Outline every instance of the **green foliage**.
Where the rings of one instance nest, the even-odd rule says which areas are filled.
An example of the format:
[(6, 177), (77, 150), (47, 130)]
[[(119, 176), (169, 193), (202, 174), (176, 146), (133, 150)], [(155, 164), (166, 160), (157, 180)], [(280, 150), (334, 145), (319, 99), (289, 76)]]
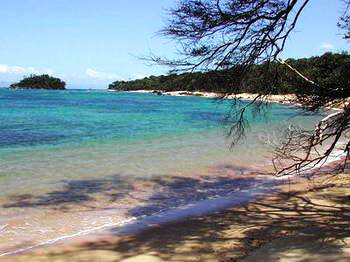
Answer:
[(341, 96), (345, 95), (350, 96), (348, 87), (350, 82), (350, 55), (346, 53), (334, 54), (336, 53), (325, 53), (324, 55), (307, 58), (286, 60), (287, 63), (311, 80), (323, 87), (312, 86), (285, 65), (276, 62), (259, 64), (250, 68), (248, 72), (243, 72), (239, 68), (217, 71), (187, 73), (156, 76), (152, 76), (141, 79), (130, 81), (116, 81), (109, 85), (109, 89), (118, 90), (152, 90), (175, 91), (201, 91), (225, 93), (241, 93), (243, 92), (268, 94), (282, 94), (293, 93), (305, 95), (309, 95), (316, 94), (326, 96)]
[(38, 89), (59, 90), (63, 90), (65, 89), (65, 85), (66, 83), (58, 78), (52, 77), (46, 74), (42, 75), (31, 75), (28, 77), (24, 77), (20, 82), (12, 84), (9, 88), (17, 89), (15, 88), (26, 89)]
[(228, 71), (212, 71), (204, 73), (200, 72), (179, 74), (162, 75), (157, 77), (153, 76), (148, 77), (141, 79), (130, 81), (116, 81), (109, 85), (109, 89), (120, 90), (151, 90), (174, 91), (179, 91), (183, 90), (190, 91), (203, 91), (224, 92), (227, 87), (232, 86), (234, 82), (233, 75)]

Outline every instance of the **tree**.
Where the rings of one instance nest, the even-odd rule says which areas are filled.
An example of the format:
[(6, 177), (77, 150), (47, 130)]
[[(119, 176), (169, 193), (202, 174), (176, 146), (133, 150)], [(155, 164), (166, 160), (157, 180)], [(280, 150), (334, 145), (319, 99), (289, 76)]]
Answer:
[[(240, 86), (240, 76), (232, 69), (203, 72), (197, 72), (146, 77), (141, 79), (126, 81), (116, 81), (110, 84), (109, 88), (115, 90), (137, 90), (141, 89), (148, 90), (171, 91), (200, 91), (221, 93), (231, 89), (237, 92), (243, 92), (255, 93), (264, 92), (264, 78), (260, 76), (264, 75), (266, 64), (254, 65), (250, 71), (249, 75), (246, 76), (247, 80), (244, 86)], [(308, 58), (294, 59), (287, 59), (286, 61), (295, 68), (302, 69), (303, 72), (307, 71), (309, 75), (312, 74), (312, 78), (318, 82), (322, 81), (331, 87), (337, 87), (339, 84), (339, 78), (345, 74), (338, 70), (347, 65), (350, 60), (350, 55), (346, 53), (336, 54), (338, 53), (326, 53), (321, 56), (316, 56)], [(269, 65), (273, 72), (278, 72), (278, 77), (273, 85), (269, 86), (269, 91), (274, 94), (285, 94), (296, 93), (298, 89), (300, 94), (307, 83), (284, 65), (279, 63), (274, 62)]]
[(42, 75), (31, 75), (28, 77), (24, 77), (20, 82), (12, 84), (9, 88), (15, 89), (19, 89), (17, 88), (24, 89), (38, 89), (59, 90), (64, 90), (65, 88), (66, 83), (58, 78), (53, 77), (46, 74)]
[[(261, 86), (258, 96), (246, 106), (235, 111), (232, 117), (232, 126), (230, 130), (234, 144), (244, 137), (247, 120), (245, 114), (247, 107), (254, 107), (258, 109), (266, 104), (265, 97), (273, 92), (277, 84), (281, 83), (281, 72), (275, 63), (282, 65), (289, 73), (298, 78), (298, 85), (296, 102), (301, 104), (305, 110), (314, 112), (326, 106), (341, 106), (342, 110), (320, 121), (315, 130), (304, 131), (294, 127), (289, 127), (284, 131), (285, 139), (276, 144), (274, 162), (281, 163), (286, 159), (293, 159), (293, 163), (286, 166), (275, 164), (279, 174), (285, 174), (310, 168), (323, 163), (331, 154), (334, 149), (350, 129), (350, 107), (347, 100), (350, 95), (350, 61), (340, 65), (333, 70), (329, 70), (329, 65), (336, 62), (331, 58), (320, 61), (315, 60), (315, 65), (318, 69), (317, 73), (302, 66), (294, 66), (292, 61), (284, 61), (278, 57), (283, 50), (302, 13), (311, 0), (180, 0), (177, 6), (170, 11), (169, 24), (160, 32), (164, 35), (172, 38), (179, 42), (181, 49), (180, 59), (169, 59), (153, 56), (152, 60), (157, 63), (167, 65), (178, 71), (187, 70), (195, 71), (227, 69), (233, 70), (238, 77), (239, 84), (225, 90), (225, 94), (234, 94), (249, 83), (251, 73), (260, 65), (259, 82)], [(345, 0), (345, 11), (337, 23), (344, 34), (344, 38), (348, 39), (350, 34), (349, 0)], [(344, 151), (349, 154), (350, 142), (346, 137), (345, 144), (340, 145)]]

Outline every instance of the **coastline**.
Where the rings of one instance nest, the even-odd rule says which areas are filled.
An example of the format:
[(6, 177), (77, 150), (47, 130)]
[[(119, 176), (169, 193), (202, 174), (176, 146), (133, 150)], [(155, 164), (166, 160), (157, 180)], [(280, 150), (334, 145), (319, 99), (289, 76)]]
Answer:
[[(258, 95), (259, 94), (251, 93), (242, 93), (234, 95), (224, 96), (223, 95), (223, 94), (213, 92), (191, 91), (170, 91), (148, 90), (135, 90), (133, 91), (127, 91), (125, 92), (134, 93), (152, 93), (160, 95), (177, 96), (195, 96), (209, 98), (217, 98), (234, 99), (251, 100), (255, 99)], [(265, 101), (272, 102), (281, 103), (292, 104), (296, 97), (294, 94), (286, 94), (284, 95), (269, 95), (264, 98)], [(115, 90), (110, 90), (108, 91), (115, 92), (119, 92)]]
[[(329, 259), (350, 258), (350, 232), (344, 229), (348, 227), (347, 213), (350, 207), (349, 202), (345, 200), (350, 192), (350, 177), (345, 174), (321, 176), (310, 180), (299, 177), (286, 181), (281, 185), (279, 190), (258, 198), (251, 202), (242, 202), (238, 205), (226, 207), (215, 212), (199, 213), (195, 216), (185, 216), (175, 220), (162, 223), (155, 223), (151, 221), (140, 229), (133, 230), (127, 229), (121, 234), (107, 232), (87, 236), (64, 243), (43, 247), (21, 254), (3, 257), (4, 261), (94, 261), (98, 260), (107, 261), (237, 261), (243, 259), (243, 261), (258, 261), (266, 257), (270, 257), (270, 261), (283, 261), (277, 258), (287, 258), (291, 254), (297, 254), (300, 260), (291, 260), (295, 261), (326, 255), (316, 250), (321, 246)], [(289, 244), (294, 240), (294, 245)]]
[[(172, 96), (193, 96), (216, 99), (214, 98), (235, 99), (239, 99), (245, 101), (251, 101), (255, 99), (259, 94), (255, 93), (241, 93), (233, 95), (224, 95), (220, 93), (211, 92), (195, 91), (172, 91), (150, 90), (131, 90), (129, 91), (125, 91), (123, 92), (136, 93), (147, 93), (159, 95)], [(297, 98), (295, 94), (285, 94), (281, 95), (267, 95), (262, 98), (257, 99), (265, 102), (285, 104), (300, 107), (302, 104), (295, 102), (296, 98)], [(335, 106), (326, 106), (325, 109), (330, 110), (340, 111), (344, 106), (344, 104), (339, 104)], [(114, 92), (120, 92), (117, 90), (110, 89), (107, 91)], [(350, 104), (350, 96), (345, 104)]]
[[(120, 237), (126, 235), (136, 235), (149, 227), (182, 221), (194, 217), (206, 215), (221, 211), (234, 206), (243, 205), (264, 197), (269, 193), (273, 193), (281, 182), (267, 176), (258, 175), (258, 183), (252, 188), (247, 188), (237, 192), (233, 191), (230, 194), (221, 196), (212, 196), (202, 200), (187, 203), (180, 206), (176, 206), (172, 207), (145, 215), (130, 217), (117, 222), (112, 222), (80, 231), (71, 234), (65, 235), (36, 244), (29, 246), (6, 252), (0, 254), (0, 260), (3, 258), (9, 258), (39, 250), (45, 250), (67, 243), (77, 243), (84, 242), (88, 239), (98, 239), (102, 236), (107, 237), (114, 235)], [(256, 176), (252, 175), (248, 175), (243, 178), (236, 177), (238, 183), (236, 186), (240, 187), (239, 181), (243, 179), (247, 181), (254, 181)]]
[[(275, 177), (271, 175), (256, 174), (254, 173), (246, 175), (243, 177), (236, 176), (238, 191), (233, 191), (227, 195), (219, 196), (214, 196), (198, 201), (190, 202), (180, 206), (176, 206), (150, 214), (137, 217), (130, 217), (118, 222), (112, 222), (80, 231), (71, 234), (65, 235), (26, 247), (20, 247), (17, 249), (0, 254), (0, 260), (4, 258), (12, 260), (12, 256), (17, 262), (17, 256), (20, 257), (27, 254), (36, 256), (37, 252), (41, 253), (51, 249), (58, 250), (62, 248), (79, 245), (88, 241), (95, 242), (113, 237), (122, 238), (125, 236), (135, 236), (140, 234), (149, 228), (166, 226), (167, 224), (180, 223), (189, 219), (193, 219), (197, 217), (210, 216), (219, 212), (224, 212), (228, 209), (251, 205), (257, 201), (285, 192), (286, 186), (294, 183), (298, 184), (305, 183), (310, 177), (320, 179), (320, 174), (336, 174), (340, 164), (344, 163), (344, 154), (339, 152), (332, 155), (322, 167), (314, 167), (314, 172), (310, 170), (302, 175), (291, 175), (280, 177)], [(254, 182), (252, 187), (248, 188), (242, 188), (239, 181), (243, 179)], [(257, 183), (254, 183), (255, 178), (258, 178)]]
[[(86, 230), (47, 241), (31, 246), (4, 253), (0, 255), (0, 261), (22, 261), (21, 259), (32, 261), (37, 261), (36, 258), (40, 257), (44, 254), (45, 257), (53, 252), (66, 253), (66, 248), (76, 250), (77, 247), (80, 253), (80, 247), (92, 242), (95, 243), (112, 239), (124, 241), (125, 238), (136, 237), (153, 228), (167, 228), (169, 225), (173, 231), (172, 224), (181, 224), (188, 220), (199, 219), (206, 217), (210, 217), (233, 209), (246, 208), (259, 202), (284, 194), (290, 194), (291, 191), (297, 191), (301, 188), (308, 191), (313, 190), (320, 184), (339, 173), (339, 168), (344, 162), (344, 157), (340, 154), (332, 157), (323, 167), (315, 168), (315, 172), (297, 176), (274, 177), (270, 176), (259, 175), (257, 176), (266, 178), (251, 188), (241, 190), (225, 196), (216, 197), (212, 197), (199, 201), (157, 212), (139, 217), (131, 217), (126, 220), (107, 224)], [(252, 174), (244, 177), (248, 180), (256, 176)], [(243, 178), (237, 177), (238, 180)]]

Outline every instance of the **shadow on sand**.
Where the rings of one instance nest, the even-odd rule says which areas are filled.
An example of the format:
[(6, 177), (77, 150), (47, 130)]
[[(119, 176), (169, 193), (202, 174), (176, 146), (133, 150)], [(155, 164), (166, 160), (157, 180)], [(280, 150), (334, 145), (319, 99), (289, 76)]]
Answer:
[[(246, 260), (249, 261), (274, 261), (288, 252), (289, 259), (297, 260), (306, 254), (318, 254), (325, 257), (339, 258), (339, 261), (349, 261), (350, 256), (343, 254), (346, 238), (350, 238), (350, 207), (348, 194), (350, 189), (349, 178), (346, 183), (339, 185), (334, 184), (311, 191), (298, 191), (287, 194), (281, 193), (267, 199), (256, 201), (248, 205), (235, 207), (209, 215), (203, 215), (161, 225), (154, 225), (135, 235), (115, 236), (83, 243), (68, 249), (52, 251), (46, 254), (40, 254), (29, 258), (33, 259), (45, 257), (53, 261), (61, 259), (76, 261), (93, 261), (98, 258), (104, 261), (115, 261), (147, 255), (152, 257), (153, 261), (234, 261), (244, 258), (250, 250), (254, 250), (270, 242), (277, 241), (281, 244), (279, 248), (273, 247), (264, 251), (264, 260)], [(208, 183), (224, 188), (229, 188), (241, 182), (244, 188), (246, 182), (219, 179), (214, 181), (198, 181), (194, 179), (176, 178), (171, 181), (157, 181), (164, 186), (160, 196), (158, 191), (150, 197), (145, 206), (131, 209), (129, 213), (133, 215), (146, 212), (142, 209), (149, 207), (152, 211), (164, 200), (164, 195), (172, 198), (182, 196), (189, 188), (194, 192), (208, 187)], [(298, 249), (297, 253), (289, 252)]]
[(350, 208), (348, 196), (342, 191), (335, 193), (328, 188), (306, 194), (280, 194), (276, 197), (267, 201), (260, 201), (244, 207), (238, 207), (215, 214), (191, 218), (187, 220), (149, 228), (136, 235), (114, 240), (97, 241), (83, 244), (78, 247), (78, 251), (74, 251), (70, 254), (74, 257), (74, 253), (84, 250), (113, 252), (117, 260), (129, 258), (147, 254), (165, 261), (173, 260), (178, 261), (234, 261), (244, 258), (250, 250), (254, 250), (275, 239), (282, 239), (287, 243), (278, 249), (264, 251), (264, 260), (259, 260), (259, 256), (249, 261), (276, 261), (278, 257), (292, 250), (299, 250), (295, 253), (288, 253), (288, 259), (298, 259), (303, 254), (318, 254), (325, 257), (330, 256), (337, 258), (341, 261), (349, 261), (350, 255), (343, 255), (344, 239), (350, 238)]

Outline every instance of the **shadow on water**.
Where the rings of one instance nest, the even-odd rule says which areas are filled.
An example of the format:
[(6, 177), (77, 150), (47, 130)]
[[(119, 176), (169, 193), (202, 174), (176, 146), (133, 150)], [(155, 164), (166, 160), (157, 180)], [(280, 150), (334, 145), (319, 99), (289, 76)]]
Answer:
[(73, 211), (78, 207), (84, 207), (90, 210), (98, 210), (103, 208), (95, 203), (102, 200), (108, 207), (108, 204), (128, 205), (132, 199), (135, 204), (135, 208), (129, 208), (128, 215), (135, 217), (150, 215), (167, 209), (181, 206), (191, 203), (201, 201), (206, 199), (226, 196), (238, 191), (250, 190), (264, 183), (265, 178), (240, 176), (212, 176), (190, 177), (176, 176), (172, 177), (138, 178), (133, 178), (117, 175), (112, 177), (101, 179), (73, 180), (63, 180), (61, 185), (58, 189), (42, 194), (37, 195), (31, 194), (21, 194), (9, 196), (6, 202), (2, 204), (1, 208), (34, 208), (38, 207), (66, 211)]
[(152, 194), (144, 205), (138, 206), (128, 211), (129, 216), (137, 217), (146, 215), (150, 215), (172, 208), (183, 206), (189, 203), (194, 203), (209, 199), (224, 197), (240, 192), (245, 192), (253, 190), (260, 186), (261, 190), (267, 186), (266, 179), (250, 177), (216, 177), (204, 176), (199, 179), (187, 177), (173, 177), (168, 180), (159, 179), (155, 181), (157, 185), (160, 185), (161, 190)]
[[(86, 254), (91, 262), (96, 251), (98, 256), (103, 252), (107, 252), (116, 261), (144, 254), (149, 254), (165, 261), (173, 260), (180, 261), (185, 261), (192, 257), (202, 261), (235, 261), (246, 256), (247, 251), (255, 249), (274, 239), (290, 240), (286, 246), (282, 247), (278, 252), (297, 249), (304, 254), (311, 253), (342, 255), (343, 239), (350, 237), (349, 223), (350, 219), (350, 208), (348, 196), (343, 191), (337, 195), (331, 194), (326, 198), (328, 190), (332, 190), (333, 184), (331, 188), (325, 187), (312, 192), (313, 198), (294, 192), (288, 194), (280, 193), (275, 197), (267, 201), (258, 200), (254, 203), (246, 206), (237, 206), (218, 213), (193, 217), (177, 222), (170, 222), (165, 225), (153, 225), (136, 235), (126, 235), (121, 238), (111, 238), (103, 240), (97, 240), (81, 244), (75, 249), (48, 253), (49, 258), (79, 259)], [(142, 181), (142, 183), (152, 183), (151, 192), (140, 206), (129, 209), (130, 216), (148, 215), (173, 206), (180, 206), (185, 202), (198, 201), (212, 197), (225, 196), (231, 193), (248, 191), (253, 188), (270, 187), (269, 183), (262, 184), (263, 178), (248, 176), (238, 176), (234, 177), (203, 177), (199, 178), (187, 177), (158, 178)], [(62, 190), (38, 196), (26, 196), (14, 198), (3, 208), (20, 207), (53, 206), (59, 204), (81, 204), (89, 201), (102, 192), (111, 201), (118, 201), (123, 198), (138, 197), (132, 193), (136, 190), (134, 181), (116, 177), (108, 179), (66, 181)], [(266, 261), (273, 261), (277, 251), (272, 254), (266, 252)], [(350, 190), (350, 183), (341, 185)], [(118, 232), (119, 228), (113, 228), (112, 233)], [(318, 197), (321, 201), (315, 201)]]
[(66, 180), (62, 181), (61, 189), (49, 192), (45, 194), (41, 195), (26, 194), (22, 195), (13, 195), (9, 197), (9, 202), (1, 206), (4, 208), (13, 208), (15, 207), (19, 208), (42, 207), (58, 207), (58, 205), (63, 205), (82, 204), (94, 200), (96, 195), (100, 193), (108, 194), (109, 193), (118, 191), (119, 194), (127, 194), (128, 191), (132, 191), (132, 184), (128, 181), (117, 176), (106, 179), (73, 180)]
[[(170, 223), (149, 228), (136, 235), (126, 236), (121, 239), (115, 238), (94, 241), (81, 244), (75, 249), (63, 253), (55, 252), (48, 254), (52, 258), (82, 258), (86, 253), (89, 259), (93, 259), (95, 251), (98, 257), (102, 252), (108, 252), (108, 257), (117, 261), (141, 255), (148, 254), (164, 261), (236, 261), (245, 257), (249, 250), (254, 250), (275, 239), (286, 243), (279, 249), (264, 253), (264, 261), (273, 261), (283, 256), (284, 252), (289, 252), (287, 259), (297, 259), (302, 254), (319, 254), (323, 256), (339, 256), (342, 260), (337, 261), (349, 261), (350, 257), (343, 254), (344, 239), (350, 237), (349, 223), (350, 219), (350, 207), (347, 196), (341, 194), (337, 197), (321, 203), (310, 199), (306, 196), (291, 192), (290, 194), (281, 193), (269, 201), (263, 201), (257, 200), (254, 204), (232, 208), (219, 213), (203, 216), (189, 218), (180, 222)], [(320, 189), (320, 191), (312, 194), (324, 193), (325, 189)], [(297, 249), (299, 253), (292, 253)], [(350, 183), (346, 188), (350, 189)]]

